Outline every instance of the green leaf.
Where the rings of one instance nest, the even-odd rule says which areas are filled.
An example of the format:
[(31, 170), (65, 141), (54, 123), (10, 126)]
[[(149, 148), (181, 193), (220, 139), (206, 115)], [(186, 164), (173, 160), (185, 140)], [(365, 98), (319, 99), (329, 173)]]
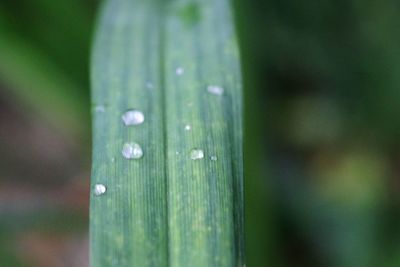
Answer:
[[(243, 266), (243, 246), (242, 125), (242, 99), (239, 57), (230, 4), (228, 0), (179, 1), (111, 0), (106, 1), (99, 21), (92, 60), (93, 135), (94, 136), (90, 225), (91, 233), (91, 267), (124, 266)], [(144, 113), (145, 121), (139, 125), (125, 126), (121, 118), (125, 110), (136, 109)], [(143, 150), (143, 158), (127, 160), (121, 153), (124, 143), (137, 142)], [(97, 196), (93, 191), (98, 183), (105, 185), (108, 191)]]

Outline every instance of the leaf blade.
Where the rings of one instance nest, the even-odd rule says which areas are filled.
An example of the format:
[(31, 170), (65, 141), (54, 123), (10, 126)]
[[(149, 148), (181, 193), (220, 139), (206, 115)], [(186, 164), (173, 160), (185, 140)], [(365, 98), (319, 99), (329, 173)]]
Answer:
[[(235, 36), (228, 1), (193, 1), (188, 4), (176, 1), (170, 4), (166, 22), (165, 69), (166, 82), (165, 86), (167, 106), (167, 146), (170, 158), (168, 165), (168, 195), (170, 262), (171, 266), (238, 266), (242, 264), (242, 208), (241, 131), (241, 93), (240, 68)], [(204, 161), (190, 161), (189, 155), (192, 148), (204, 149), (205, 157)], [(187, 22), (187, 17), (182, 17), (182, 10), (197, 8), (198, 20)], [(207, 86), (217, 86), (224, 89), (223, 95), (210, 94), (207, 90)], [(185, 157), (172, 157), (176, 150), (182, 152)], [(191, 132), (183, 131), (185, 124), (191, 125)], [(184, 68), (184, 73), (178, 76), (176, 72), (177, 68)], [(217, 161), (210, 160), (215, 156)]]
[[(242, 266), (244, 259), (243, 253), (242, 106), (240, 64), (229, 1), (169, 1), (165, 2), (139, 1), (108, 1), (104, 8), (95, 44), (92, 63), (92, 97), (96, 111), (99, 106), (104, 108), (105, 112), (94, 112), (94, 133), (93, 166), (91, 184), (104, 183), (109, 188), (104, 196), (91, 195), (91, 266), (213, 266)], [(129, 128), (123, 126), (120, 117), (125, 109), (140, 108), (146, 116), (145, 124)], [(137, 161), (128, 161), (120, 155), (123, 142), (139, 142), (144, 152), (143, 158)], [(190, 159), (192, 148), (204, 150), (205, 158), (194, 160)], [(209, 85), (223, 87), (223, 95), (211, 94), (206, 90)], [(110, 162), (115, 156), (115, 163)]]
[[(94, 109), (102, 106), (106, 112), (94, 113), (94, 139), (92, 187), (98, 183), (105, 184), (108, 189), (104, 197), (91, 196), (91, 266), (131, 266), (133, 262), (138, 266), (167, 266), (166, 236), (165, 177), (163, 154), (164, 149), (163, 132), (151, 131), (162, 123), (161, 96), (159, 90), (145, 89), (150, 80), (155, 87), (159, 87), (158, 22), (153, 19), (158, 17), (158, 9), (143, 1), (109, 1), (105, 4), (93, 56), (93, 74), (92, 78)], [(145, 112), (145, 120), (143, 125), (128, 127), (124, 126), (121, 119), (123, 112), (131, 107)], [(138, 142), (144, 151), (143, 158), (139, 160), (126, 160), (121, 153), (124, 142)]]

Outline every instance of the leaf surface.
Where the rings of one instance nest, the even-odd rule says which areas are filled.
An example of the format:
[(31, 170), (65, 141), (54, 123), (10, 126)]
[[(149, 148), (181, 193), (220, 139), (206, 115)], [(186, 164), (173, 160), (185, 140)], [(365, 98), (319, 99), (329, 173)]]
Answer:
[[(243, 262), (242, 109), (241, 79), (239, 57), (230, 4), (227, 0), (179, 1), (110, 0), (105, 3), (99, 22), (92, 60), (93, 135), (94, 139), (90, 225), (91, 233), (91, 267), (126, 266), (242, 266)], [(125, 111), (131, 109), (142, 110), (146, 120), (140, 125), (125, 126), (121, 118)], [(143, 158), (127, 160), (121, 153), (124, 143), (138, 143), (143, 151)], [(96, 184), (106, 185), (107, 191), (100, 196), (93, 193)]]

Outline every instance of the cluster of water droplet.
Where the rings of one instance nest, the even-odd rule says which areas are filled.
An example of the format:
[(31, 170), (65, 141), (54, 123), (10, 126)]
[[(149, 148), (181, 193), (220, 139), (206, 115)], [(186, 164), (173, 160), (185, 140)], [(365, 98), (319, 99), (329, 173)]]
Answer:
[[(139, 110), (134, 109), (130, 109), (125, 112), (122, 116), (122, 120), (125, 126), (139, 125), (143, 123), (144, 123), (145, 117), (143, 112)], [(143, 155), (143, 151), (141, 147), (138, 143), (132, 142), (124, 144), (121, 152), (124, 158), (129, 159), (140, 159)]]
[[(140, 124), (144, 123), (145, 119), (144, 113), (142, 111), (134, 109), (130, 109), (123, 113), (121, 117), (123, 124), (126, 126), (140, 125)], [(134, 159), (139, 159), (143, 157), (143, 151), (141, 147), (138, 143), (134, 142), (128, 142), (123, 145), (121, 152), (123, 157), (129, 160)], [(107, 189), (105, 185), (101, 184), (96, 184), (94, 187), (94, 196), (100, 196), (106, 193)], [(112, 158), (112, 162), (115, 162), (115, 158)]]
[[(138, 125), (142, 124), (144, 121), (144, 115), (142, 111), (135, 109), (130, 109), (125, 112), (122, 116), (122, 121), (124, 122), (125, 126)], [(127, 159), (139, 159), (144, 156), (143, 155), (143, 151), (141, 147), (138, 143), (133, 142), (129, 143), (125, 143), (123, 147), (121, 152), (123, 157)]]
[[(136, 109), (130, 109), (123, 113), (121, 118), (125, 126), (131, 126), (143, 124), (145, 120), (144, 112)], [(121, 152), (123, 157), (129, 160), (142, 158), (144, 153), (141, 147), (138, 143), (132, 142), (128, 142), (123, 145)], [(204, 159), (205, 155), (204, 151), (198, 148), (194, 148), (189, 151), (189, 156), (191, 160), (200, 160)], [(214, 85), (208, 85), (207, 88), (207, 92), (214, 95), (221, 96), (224, 94), (224, 88), (220, 86)], [(105, 194), (107, 190), (106, 186), (103, 184), (96, 184), (93, 190), (95, 196), (99, 196)], [(185, 72), (184, 68), (180, 67), (175, 69), (175, 75), (182, 76)], [(95, 110), (100, 113), (106, 112), (104, 106), (97, 106)], [(146, 89), (153, 89), (154, 85), (150, 82), (146, 82)], [(188, 123), (184, 127), (184, 131), (191, 131), (192, 127)], [(214, 155), (209, 158), (213, 161), (217, 161), (217, 156)], [(192, 105), (191, 101), (188, 107)], [(179, 155), (179, 152), (176, 152), (176, 155)], [(111, 161), (114, 162), (115, 158)]]

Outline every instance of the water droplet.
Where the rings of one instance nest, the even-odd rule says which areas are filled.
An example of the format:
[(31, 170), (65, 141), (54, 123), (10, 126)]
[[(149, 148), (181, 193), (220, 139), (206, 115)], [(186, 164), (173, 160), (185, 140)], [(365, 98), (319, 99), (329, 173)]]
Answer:
[(140, 159), (143, 155), (143, 151), (139, 144), (135, 143), (125, 143), (122, 150), (122, 155), (127, 159)]
[(191, 130), (191, 126), (189, 125), (185, 125), (184, 129), (187, 131), (190, 131)]
[(115, 161), (115, 157), (112, 157), (111, 160), (112, 163), (116, 162)]
[(212, 156), (209, 158), (213, 161), (217, 161), (217, 156)]
[(102, 184), (96, 184), (94, 187), (94, 194), (97, 196), (103, 195), (107, 190), (106, 186)]
[(146, 88), (151, 89), (155, 88), (154, 87), (153, 83), (149, 82), (146, 83)]
[(190, 153), (190, 157), (192, 160), (196, 160), (203, 159), (204, 157), (204, 151), (200, 149), (194, 148), (196, 149), (192, 149)]
[(145, 120), (143, 112), (142, 112), (138, 110), (133, 109), (126, 111), (122, 116), (123, 124), (124, 122), (125, 126), (138, 125), (142, 124), (144, 121)]
[(179, 151), (176, 151), (175, 154), (178, 155), (180, 154)]
[(183, 75), (185, 71), (184, 70), (182, 67), (178, 67), (178, 69), (177, 67), (175, 71), (178, 76), (179, 76)]
[(104, 113), (105, 111), (105, 106), (101, 105), (97, 105), (95, 108), (95, 112), (98, 113)]
[(223, 88), (219, 86), (211, 85), (207, 87), (207, 91), (211, 94), (217, 95), (219, 96), (223, 95), (224, 91), (224, 88)]

